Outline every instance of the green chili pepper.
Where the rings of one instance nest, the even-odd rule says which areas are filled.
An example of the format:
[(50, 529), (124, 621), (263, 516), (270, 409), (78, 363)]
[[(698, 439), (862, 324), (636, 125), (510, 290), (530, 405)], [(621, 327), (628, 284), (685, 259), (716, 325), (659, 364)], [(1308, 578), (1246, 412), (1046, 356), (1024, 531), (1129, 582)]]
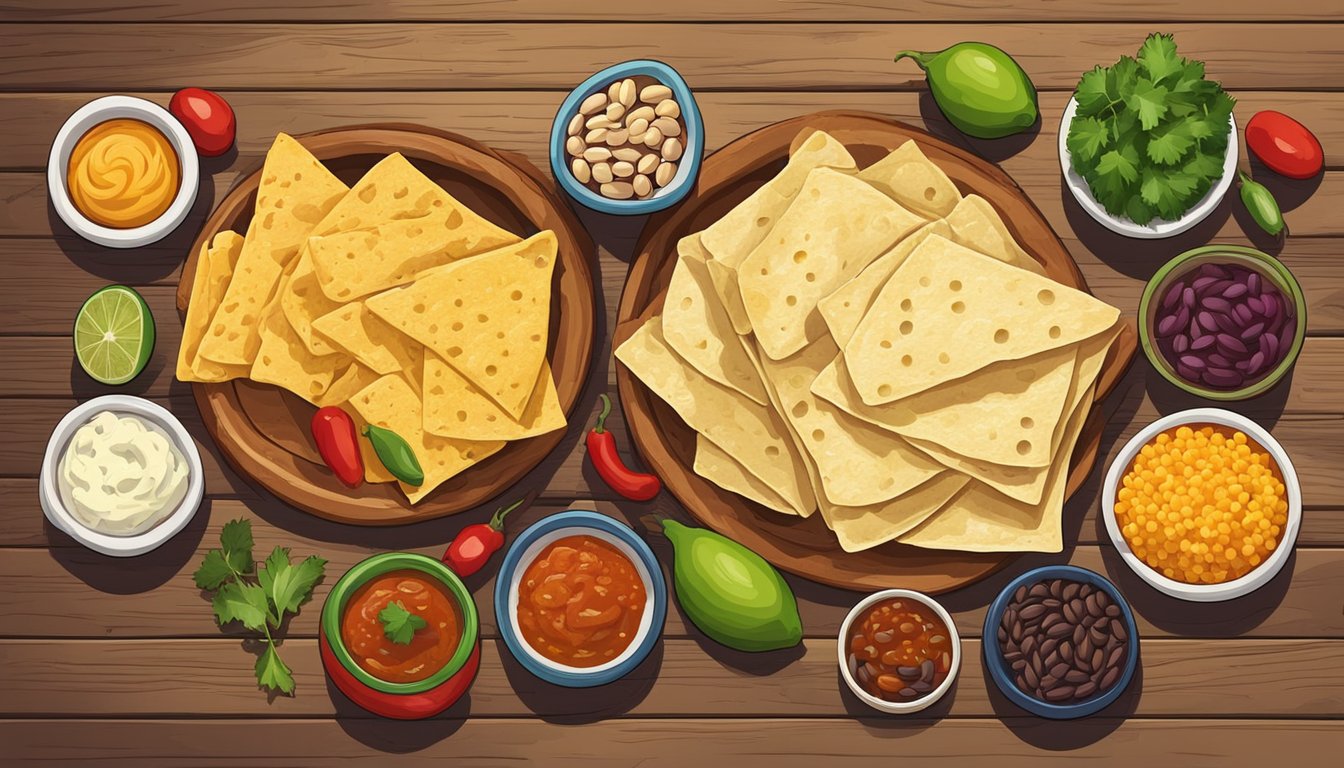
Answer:
[(1263, 185), (1255, 181), (1246, 172), (1240, 172), (1241, 183), (1240, 196), (1252, 219), (1268, 234), (1278, 236), (1286, 226), (1279, 206), (1271, 191)]
[(386, 469), (402, 482), (408, 485), (419, 486), (424, 483), (424, 473), (413, 450), (406, 440), (391, 430), (374, 425), (367, 425), (362, 432), (370, 441), (378, 457)]

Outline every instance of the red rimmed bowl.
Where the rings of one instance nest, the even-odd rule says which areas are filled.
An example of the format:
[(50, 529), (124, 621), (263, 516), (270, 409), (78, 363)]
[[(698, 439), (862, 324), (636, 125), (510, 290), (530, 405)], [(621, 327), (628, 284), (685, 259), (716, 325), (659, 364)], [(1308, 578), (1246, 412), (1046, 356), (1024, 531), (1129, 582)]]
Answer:
[[(375, 555), (353, 566), (334, 586), (324, 604), (321, 617), (320, 652), (326, 674), (341, 692), (361, 707), (380, 716), (397, 719), (422, 719), (438, 714), (454, 704), (471, 686), (479, 668), (480, 656), (479, 617), (472, 595), (458, 577), (443, 563), (420, 554), (395, 552)], [(346, 609), (356, 591), (374, 579), (398, 570), (414, 570), (444, 587), (458, 608), (462, 622), (458, 645), (452, 655), (433, 675), (415, 682), (392, 682), (378, 678), (360, 666), (342, 639), (341, 629)]]

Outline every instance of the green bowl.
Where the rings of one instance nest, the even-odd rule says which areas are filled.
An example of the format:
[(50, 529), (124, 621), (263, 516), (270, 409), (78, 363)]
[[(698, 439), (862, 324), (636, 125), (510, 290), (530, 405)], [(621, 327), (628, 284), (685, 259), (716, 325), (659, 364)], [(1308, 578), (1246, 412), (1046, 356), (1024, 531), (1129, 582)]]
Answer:
[[(1139, 328), (1141, 345), (1149, 361), (1162, 377), (1180, 389), (1207, 399), (1219, 401), (1235, 401), (1255, 397), (1274, 387), (1294, 365), (1304, 343), (1307, 323), (1307, 307), (1301, 287), (1294, 275), (1277, 259), (1257, 249), (1232, 245), (1211, 245), (1187, 251), (1173, 258), (1157, 271), (1146, 285), (1139, 308)], [(1284, 297), (1291, 297), (1297, 323), (1293, 342), (1278, 365), (1263, 377), (1241, 388), (1233, 390), (1213, 389), (1188, 381), (1179, 374), (1157, 346), (1154, 328), (1161, 298), (1171, 283), (1205, 263), (1234, 264), (1254, 270), (1276, 287)]]
[[(321, 630), (342, 667), (363, 684), (376, 691), (392, 694), (418, 694), (436, 688), (459, 672), (471, 656), (479, 635), (479, 619), (473, 597), (457, 575), (441, 562), (416, 553), (391, 552), (374, 555), (353, 566), (333, 587), (324, 604), (321, 616)], [(345, 607), (352, 593), (372, 579), (392, 571), (404, 569), (417, 570), (444, 584), (457, 602), (463, 617), (462, 635), (457, 649), (446, 665), (432, 676), (414, 683), (395, 683), (379, 679), (362, 669), (355, 661), (341, 639), (341, 621)]]

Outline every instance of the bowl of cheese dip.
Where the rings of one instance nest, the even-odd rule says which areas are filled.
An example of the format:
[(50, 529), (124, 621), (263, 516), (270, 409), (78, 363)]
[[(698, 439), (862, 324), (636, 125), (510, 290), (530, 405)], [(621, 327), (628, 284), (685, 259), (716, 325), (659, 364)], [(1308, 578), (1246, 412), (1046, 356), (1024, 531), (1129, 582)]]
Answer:
[(38, 491), (44, 514), (53, 525), (92, 550), (112, 556), (135, 556), (157, 548), (178, 532), (192, 519), (203, 497), (203, 474), (199, 454), (187, 431), (169, 411), (150, 401), (126, 395), (110, 395), (89, 400), (69, 412), (54, 429), (45, 452)]
[(94, 100), (72, 113), (55, 137), (49, 159), (47, 179), (49, 197), (57, 214), (76, 234), (101, 245), (118, 248), (138, 247), (158, 241), (176, 229), (188, 215), (197, 195), (199, 176), (199, 160), (186, 128), (164, 108), (147, 100), (117, 94)]

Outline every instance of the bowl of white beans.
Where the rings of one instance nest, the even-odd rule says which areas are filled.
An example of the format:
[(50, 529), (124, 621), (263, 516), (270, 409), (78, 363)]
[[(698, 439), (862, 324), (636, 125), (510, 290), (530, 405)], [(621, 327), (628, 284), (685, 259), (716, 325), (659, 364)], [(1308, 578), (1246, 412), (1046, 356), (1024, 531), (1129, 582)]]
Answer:
[(582, 205), (604, 213), (623, 215), (647, 214), (670, 207), (684, 198), (693, 187), (704, 149), (703, 121), (688, 85), (672, 67), (655, 60), (634, 60), (611, 66), (591, 76), (569, 94), (557, 112), (551, 132), (550, 159), (553, 173), (561, 187)]

